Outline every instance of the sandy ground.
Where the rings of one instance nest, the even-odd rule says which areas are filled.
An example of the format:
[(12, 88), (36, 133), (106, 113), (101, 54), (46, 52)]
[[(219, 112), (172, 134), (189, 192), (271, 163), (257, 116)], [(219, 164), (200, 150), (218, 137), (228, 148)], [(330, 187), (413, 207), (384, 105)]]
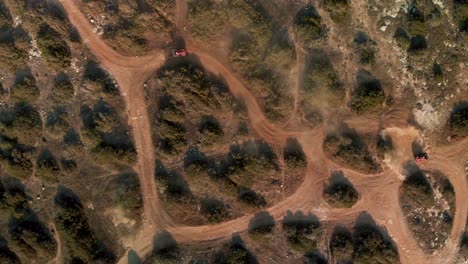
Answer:
[[(349, 209), (333, 209), (321, 200), (323, 182), (327, 180), (331, 169), (339, 167), (325, 157), (321, 147), (325, 133), (324, 127), (306, 131), (288, 131), (269, 122), (255, 98), (239, 77), (222, 61), (209, 53), (206, 47), (184, 35), (188, 50), (197, 56), (207, 71), (223, 76), (233, 94), (244, 99), (251, 124), (256, 133), (269, 143), (275, 145), (281, 144), (289, 137), (297, 137), (302, 145), (308, 160), (308, 169), (304, 181), (294, 194), (267, 210), (279, 221), (288, 210), (300, 210), (316, 214), (324, 222), (352, 225), (360, 212), (365, 211), (371, 214), (378, 224), (384, 226), (397, 244), (402, 263), (419, 264), (433, 264), (453, 263), (458, 250), (459, 238), (465, 227), (467, 215), (467, 183), (463, 170), (464, 163), (468, 158), (468, 139), (451, 146), (432, 150), (431, 160), (423, 165), (423, 169), (436, 169), (444, 172), (450, 179), (455, 189), (457, 207), (451, 236), (445, 247), (432, 255), (426, 255), (413, 239), (399, 205), (398, 190), (401, 183), (401, 166), (389, 166), (381, 173), (373, 175), (366, 175), (347, 169), (342, 170), (361, 194), (361, 198), (357, 204)], [(129, 243), (142, 259), (151, 254), (154, 233), (162, 229), (168, 230), (179, 243), (190, 243), (198, 241), (215, 241), (227, 239), (234, 233), (246, 231), (251, 214), (222, 224), (192, 227), (176, 225), (163, 210), (158, 197), (154, 173), (154, 146), (151, 135), (151, 128), (144, 98), (143, 83), (153, 71), (161, 67), (165, 59), (163, 50), (156, 50), (146, 55), (137, 57), (128, 57), (118, 54), (96, 35), (86, 18), (78, 9), (73, 0), (62, 0), (61, 2), (85, 43), (115, 79), (125, 100), (129, 123), (133, 130), (133, 135), (139, 159), (135, 168), (139, 175), (144, 202), (145, 221), (138, 238), (134, 241)], [(392, 164), (400, 165), (412, 158), (411, 142), (419, 136), (417, 131), (405, 125), (394, 126), (389, 123), (385, 132), (391, 135), (396, 146), (398, 155), (393, 156)], [(348, 120), (348, 124), (360, 131), (377, 132), (381, 120), (366, 120), (358, 118)], [(180, 32), (184, 28), (187, 9), (185, 0), (177, 0), (177, 26)], [(128, 258), (125, 254), (118, 263), (128, 263)]]

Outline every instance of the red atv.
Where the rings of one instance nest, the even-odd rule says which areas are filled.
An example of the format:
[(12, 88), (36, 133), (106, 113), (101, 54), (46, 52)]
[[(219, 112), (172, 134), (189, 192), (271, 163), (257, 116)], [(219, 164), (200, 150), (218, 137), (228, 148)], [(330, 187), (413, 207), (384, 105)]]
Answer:
[(176, 57), (183, 57), (187, 55), (187, 53), (186, 49), (182, 48), (183, 49), (175, 49), (173, 53), (173, 56)]
[(416, 156), (415, 155), (415, 160), (418, 164), (419, 163), (423, 162), (429, 159), (429, 157), (427, 153), (423, 153), (421, 154), (420, 154)]

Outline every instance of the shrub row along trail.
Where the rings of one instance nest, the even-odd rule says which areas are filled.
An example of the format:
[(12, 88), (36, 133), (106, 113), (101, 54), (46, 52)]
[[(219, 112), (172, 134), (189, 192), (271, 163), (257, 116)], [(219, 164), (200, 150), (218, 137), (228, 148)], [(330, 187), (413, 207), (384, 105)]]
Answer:
[[(268, 121), (256, 99), (243, 84), (240, 78), (233, 73), (226, 64), (210, 55), (201, 43), (197, 43), (186, 37), (187, 48), (199, 58), (206, 70), (223, 77), (234, 95), (242, 98), (245, 102), (252, 127), (258, 135), (271, 144), (280, 145), (289, 137), (297, 137), (303, 147), (308, 160), (308, 168), (304, 181), (294, 194), (267, 210), (279, 221), (289, 209), (315, 213), (324, 223), (352, 225), (360, 212), (367, 211), (372, 215), (379, 225), (385, 226), (397, 245), (402, 263), (452, 263), (458, 249), (459, 237), (465, 226), (467, 213), (467, 183), (463, 173), (463, 161), (468, 158), (467, 150), (468, 140), (447, 149), (434, 150), (431, 159), (423, 168), (441, 170), (448, 176), (454, 186), (456, 194), (456, 212), (451, 237), (445, 247), (433, 255), (426, 255), (413, 238), (400, 209), (398, 196), (401, 179), (401, 164), (412, 158), (410, 147), (415, 135), (410, 128), (387, 128), (398, 148), (398, 159), (391, 163), (400, 165), (395, 167), (391, 166), (381, 173), (373, 175), (365, 175), (349, 169), (343, 169), (349, 179), (361, 194), (361, 198), (357, 204), (348, 210), (331, 208), (321, 200), (323, 182), (328, 178), (330, 169), (340, 167), (326, 158), (321, 147), (325, 134), (324, 128), (307, 131), (286, 131)], [(61, 2), (85, 43), (115, 79), (125, 100), (127, 112), (132, 129), (138, 157), (136, 168), (139, 176), (144, 203), (144, 214), (147, 220), (143, 225), (140, 235), (135, 241), (131, 241), (132, 248), (143, 260), (151, 254), (154, 233), (166, 228), (179, 243), (191, 243), (197, 241), (214, 241), (227, 239), (235, 232), (246, 231), (251, 214), (231, 221), (215, 225), (199, 226), (176, 226), (164, 211), (159, 199), (154, 174), (154, 146), (152, 141), (150, 120), (145, 104), (143, 84), (150, 74), (162, 66), (165, 59), (163, 50), (156, 50), (146, 55), (138, 57), (128, 57), (118, 54), (94, 33), (91, 25), (72, 0), (62, 0)], [(187, 9), (185, 1), (177, 0), (177, 28), (184, 28)], [(378, 128), (379, 120), (364, 120), (354, 117), (348, 124), (365, 124), (364, 127), (354, 127), (358, 130)], [(128, 263), (128, 258), (125, 254), (118, 263)]]

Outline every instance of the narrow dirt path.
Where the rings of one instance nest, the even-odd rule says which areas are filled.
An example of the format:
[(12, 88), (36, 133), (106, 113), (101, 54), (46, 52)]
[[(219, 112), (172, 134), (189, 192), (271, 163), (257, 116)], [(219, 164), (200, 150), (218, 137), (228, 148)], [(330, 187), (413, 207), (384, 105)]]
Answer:
[[(375, 175), (366, 175), (344, 168), (344, 172), (362, 195), (360, 201), (353, 207), (347, 210), (330, 208), (321, 198), (323, 182), (328, 179), (330, 170), (338, 166), (326, 158), (321, 147), (325, 133), (323, 128), (310, 131), (286, 131), (274, 125), (267, 120), (259, 104), (238, 76), (202, 47), (187, 39), (187, 48), (198, 57), (207, 71), (224, 77), (232, 93), (245, 101), (250, 121), (257, 134), (271, 144), (282, 144), (287, 137), (297, 137), (303, 148), (308, 160), (308, 168), (304, 181), (294, 194), (268, 209), (275, 219), (281, 220), (287, 210), (300, 210), (314, 213), (325, 223), (340, 223), (351, 225), (361, 211), (367, 211), (375, 218), (378, 224), (386, 226), (391, 236), (397, 243), (402, 263), (447, 263), (454, 258), (458, 236), (466, 221), (467, 210), (465, 202), (467, 198), (467, 183), (457, 157), (451, 162), (444, 162), (451, 157), (449, 150), (434, 153), (434, 162), (430, 163), (432, 168), (441, 170), (448, 175), (456, 190), (457, 208), (451, 239), (446, 247), (433, 256), (427, 256), (417, 245), (406, 225), (398, 200), (398, 190), (401, 183), (399, 172), (388, 170)], [(113, 75), (125, 100), (129, 122), (133, 129), (133, 134), (138, 155), (138, 161), (135, 169), (139, 174), (144, 203), (144, 214), (150, 221), (142, 227), (141, 235), (133, 244), (132, 248), (143, 260), (151, 253), (154, 232), (164, 227), (181, 243), (189, 243), (199, 241), (218, 241), (229, 238), (233, 233), (246, 231), (251, 215), (246, 216), (227, 222), (215, 225), (199, 226), (175, 226), (170, 218), (165, 213), (158, 197), (154, 173), (154, 151), (150, 121), (145, 104), (143, 83), (153, 71), (161, 66), (164, 61), (163, 52), (158, 50), (141, 57), (126, 57), (117, 53), (94, 34), (91, 26), (72, 1), (61, 0), (62, 4), (69, 15), (71, 21), (77, 28), (85, 42), (107, 70)], [(184, 0), (177, 0), (177, 28), (185, 26), (187, 8)], [(364, 120), (354, 117), (355, 124), (362, 123), (371, 128), (378, 127), (379, 121)], [(118, 263), (128, 263), (126, 254)], [(406, 154), (401, 157), (408, 157), (412, 154)], [(465, 153), (463, 161), (467, 158)]]
[(60, 0), (68, 15), (71, 22), (77, 29), (83, 41), (90, 49), (99, 60), (101, 64), (114, 78), (125, 101), (127, 114), (134, 138), (135, 146), (138, 154), (138, 158), (135, 168), (139, 176), (142, 194), (144, 198), (144, 215), (149, 221), (149, 226), (155, 228), (169, 220), (168, 216), (160, 212), (160, 207), (154, 175), (154, 153), (150, 121), (147, 111), (144, 95), (143, 85), (144, 81), (151, 72), (162, 65), (165, 59), (162, 51), (155, 51), (145, 56), (139, 57), (127, 57), (119, 54), (107, 45), (94, 33), (92, 27), (85, 17), (79, 10), (74, 1), (66, 0)]

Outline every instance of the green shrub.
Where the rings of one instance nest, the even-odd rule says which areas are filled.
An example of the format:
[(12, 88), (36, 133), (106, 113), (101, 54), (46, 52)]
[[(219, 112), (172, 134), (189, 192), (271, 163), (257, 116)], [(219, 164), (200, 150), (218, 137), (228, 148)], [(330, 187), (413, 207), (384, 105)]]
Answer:
[(0, 263), (9, 264), (20, 264), (21, 262), (16, 253), (11, 250), (8, 245), (7, 241), (1, 235), (0, 237)]
[(223, 32), (224, 24), (227, 19), (227, 15), (225, 10), (215, 2), (211, 0), (193, 0), (189, 2), (189, 7), (188, 22), (191, 27), (191, 31), (194, 36), (204, 39), (205, 38), (209, 39), (215, 37), (221, 32)]
[(42, 133), (42, 124), (40, 116), (36, 109), (35, 109), (30, 105), (23, 103), (19, 103), (14, 105), (14, 107), (12, 111), (5, 113), (6, 117), (5, 119), (0, 121), (0, 131), (6, 136), (17, 141), (22, 144), (33, 145), (38, 141)]
[(96, 61), (92, 60), (88, 60), (85, 66), (84, 75), (83, 74), (84, 79), (90, 81), (99, 86), (101, 90), (105, 93), (112, 95), (118, 95), (119, 91), (111, 77)]
[(97, 239), (89, 224), (85, 214), (84, 209), (78, 197), (69, 189), (60, 186), (54, 199), (54, 201), (56, 208), (55, 223), (63, 244), (65, 246), (70, 257), (79, 263), (114, 262), (116, 257), (104, 247)]
[(285, 231), (287, 239), (294, 249), (300, 252), (305, 253), (317, 249), (319, 241), (318, 237), (319, 233), (320, 223), (318, 219), (315, 215), (304, 215), (300, 210), (293, 214), (291, 211), (287, 211), (286, 215), (283, 220), (283, 228)]
[(159, 186), (160, 192), (164, 194), (169, 199), (180, 200), (191, 195), (191, 191), (187, 183), (184, 178), (180, 174), (173, 170), (167, 170), (164, 165), (160, 160), (156, 160), (156, 164), (155, 179), (159, 182)]
[(407, 51), (411, 54), (420, 54), (425, 50), (427, 49), (427, 40), (425, 36), (421, 35), (415, 35), (410, 38), (410, 43)]
[(375, 60), (375, 54), (376, 50), (375, 45), (376, 47), (376, 42), (369, 38), (369, 37), (365, 32), (359, 31), (358, 32), (353, 40), (355, 47), (355, 48), (360, 58), (360, 63), (362, 64), (366, 64), (373, 63)]
[(461, 237), (460, 248), (460, 253), (466, 260), (468, 257), (468, 232), (464, 231)]
[(320, 49), (312, 49), (309, 54), (304, 69), (304, 81), (301, 87), (301, 94), (303, 102), (301, 104), (304, 108), (312, 104), (323, 104), (324, 102), (340, 104), (345, 95), (345, 91), (328, 57), (324, 51)]
[[(353, 239), (355, 252), (354, 253), (354, 259), (355, 263), (370, 264), (378, 263), (387, 264), (395, 264), (400, 263), (397, 249), (394, 246), (388, 237), (384, 236), (383, 231), (379, 228), (368, 214), (363, 213), (359, 216), (354, 229), (355, 230)], [(365, 220), (361, 220), (362, 218), (366, 218)]]
[(347, 16), (349, 7), (349, 0), (322, 0), (325, 10), (327, 10), (330, 14), (330, 16), (334, 22), (340, 23), (344, 21)]
[(248, 229), (250, 234), (262, 234), (272, 232), (273, 229), (275, 225), (275, 221), (273, 217), (266, 211), (262, 211), (260, 212), (255, 214), (255, 216), (250, 220)]
[(165, 231), (161, 231), (155, 235), (153, 245), (153, 252), (156, 257), (161, 260), (170, 259), (175, 259), (179, 257), (180, 251), (177, 241), (175, 240), (169, 232)]
[(21, 75), (15, 82), (12, 88), (11, 93), (12, 96), (15, 101), (26, 102), (31, 103), (40, 97), (40, 92), (36, 84), (35, 78), (29, 73), (23, 73), (19, 72), (16, 74)]
[(230, 216), (229, 209), (228, 211), (228, 206), (222, 201), (218, 199), (210, 197), (205, 197), (200, 200), (200, 213), (206, 217), (207, 217), (208, 221), (213, 222), (218, 222), (222, 221)]
[(60, 175), (60, 169), (57, 162), (55, 158), (51, 152), (47, 150), (44, 150), (39, 156), (37, 160), (37, 164), (36, 168), (35, 175), (41, 179), (48, 182), (57, 182)]
[(39, 26), (39, 30), (37, 36), (37, 43), (39, 48), (46, 59), (52, 66), (58, 68), (62, 68), (70, 66), (71, 60), (71, 53), (70, 49), (65, 41), (63, 40), (61, 35), (46, 23), (44, 23)]
[(315, 8), (312, 4), (307, 4), (306, 6), (299, 10), (294, 19), (294, 28), (297, 35), (306, 45), (310, 47), (314, 46), (314, 41), (318, 40), (325, 37), (327, 32), (325, 25), (322, 22), (321, 16), (320, 16)]
[(30, 177), (33, 171), (33, 164), (31, 160), (32, 158), (32, 151), (30, 150), (15, 147), (7, 150), (8, 155), (2, 155), (1, 159), (2, 163), (2, 167), (7, 174), (21, 179), (25, 179)]
[(245, 187), (240, 186), (238, 193), (237, 200), (252, 206), (258, 207), (262, 207), (266, 206), (267, 203), (264, 197), (253, 190)]
[(356, 81), (356, 86), (353, 91), (350, 106), (353, 111), (360, 114), (373, 110), (381, 106), (385, 99), (385, 94), (383, 89), (379, 80), (374, 77), (371, 73), (365, 70), (359, 70), (357, 74)]
[(324, 196), (327, 202), (333, 207), (340, 207), (349, 208), (353, 206), (357, 202), (359, 198), (359, 194), (350, 182), (346, 179), (341, 171), (337, 171), (332, 173), (329, 184), (324, 188)]
[(329, 246), (331, 253), (338, 263), (342, 263), (340, 261), (344, 263), (352, 262), (354, 253), (353, 243), (354, 245), (352, 234), (343, 226), (336, 226), (334, 229), (330, 239)]
[(307, 160), (304, 152), (303, 151), (302, 147), (297, 140), (298, 139), (292, 138), (288, 138), (286, 142), (286, 146), (284, 148), (283, 152), (283, 156), (287, 166), (291, 168), (301, 167), (305, 167), (307, 164)]
[(453, 136), (457, 136), (464, 137), (468, 135), (468, 103), (466, 102), (459, 102), (454, 108), (454, 109), (451, 114), (450, 121), (450, 127), (451, 133)]
[(200, 139), (198, 140), (200, 141), (202, 145), (209, 146), (221, 140), (224, 134), (224, 133), (221, 126), (216, 118), (212, 116), (202, 116), (201, 119), (199, 126)]
[(324, 143), (324, 150), (327, 156), (335, 160), (343, 166), (348, 166), (366, 173), (375, 173), (381, 171), (380, 165), (376, 162), (368, 148), (356, 131), (345, 126), (343, 126), (340, 133), (333, 133), (326, 136)]
[(143, 204), (140, 187), (140, 183), (137, 174), (133, 172), (125, 173), (119, 175), (117, 179), (117, 184), (115, 194), (114, 194), (118, 204), (124, 211), (126, 215), (135, 218), (139, 216), (142, 210)]
[(61, 73), (58, 73), (54, 80), (54, 84), (52, 89), (52, 93), (54, 100), (58, 103), (62, 103), (69, 102), (73, 100), (74, 94), (74, 88), (68, 76), (63, 72), (59, 72)]
[(204, 153), (200, 151), (197, 147), (191, 147), (186, 153), (184, 159), (184, 170), (186, 175), (188, 176), (195, 177), (208, 172), (208, 159)]
[(464, 0), (454, 0), (454, 15), (458, 22), (459, 27), (460, 31), (464, 32), (468, 32), (468, 2)]

